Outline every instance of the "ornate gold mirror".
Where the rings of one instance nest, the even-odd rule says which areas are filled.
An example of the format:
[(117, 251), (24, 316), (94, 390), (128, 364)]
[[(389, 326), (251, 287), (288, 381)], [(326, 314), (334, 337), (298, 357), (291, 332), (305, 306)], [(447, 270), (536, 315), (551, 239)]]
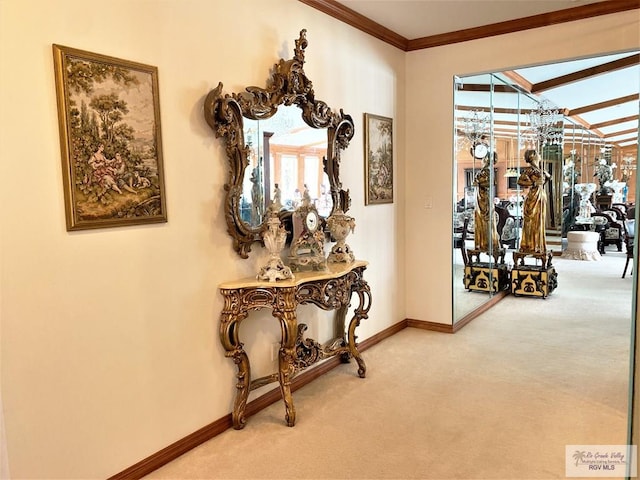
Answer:
[(224, 206), (228, 232), (232, 238), (236, 252), (243, 258), (247, 258), (253, 243), (262, 241), (261, 234), (266, 224), (265, 212), (275, 196), (283, 206), (279, 215), (287, 230), (291, 232), (291, 214), (305, 191), (310, 195), (318, 210), (325, 219), (338, 209), (346, 212), (350, 205), (349, 190), (343, 190), (339, 175), (340, 154), (348, 145), (354, 134), (354, 125), (351, 116), (331, 109), (326, 103), (316, 99), (311, 80), (304, 74), (305, 50), (308, 45), (304, 28), (295, 42), (294, 57), (288, 60), (281, 59), (273, 68), (265, 88), (250, 86), (240, 93), (222, 94), (222, 82), (207, 95), (204, 104), (205, 119), (218, 137), (224, 137), (229, 166), (229, 176), (225, 188), (226, 194)]

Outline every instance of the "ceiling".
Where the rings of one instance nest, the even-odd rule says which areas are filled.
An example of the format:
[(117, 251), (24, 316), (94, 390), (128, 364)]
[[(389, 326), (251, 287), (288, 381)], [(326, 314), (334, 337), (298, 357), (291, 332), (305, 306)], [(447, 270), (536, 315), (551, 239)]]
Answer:
[(475, 110), (488, 113), (490, 104), (494, 110), (494, 118), (498, 132), (516, 134), (517, 126), (529, 121), (528, 112), (534, 107), (535, 100), (544, 101), (566, 117), (566, 126), (575, 125), (593, 133), (593, 141), (615, 147), (625, 154), (635, 157), (638, 141), (638, 125), (640, 72), (638, 52), (625, 52), (616, 54), (499, 72), (494, 75), (478, 75), (460, 78), (461, 87), (456, 95), (457, 118), (469, 117), (470, 113)]
[(532, 1), (514, 0), (507, 1), (503, 0), (335, 0), (340, 4), (387, 28), (409, 40), (473, 28), (576, 7), (603, 2), (603, 0), (536, 0)]
[[(627, 10), (640, 8), (640, 0), (537, 0), (533, 1), (519, 0), (299, 0), (406, 51), (458, 42), (579, 19)], [(590, 130), (604, 141), (636, 156), (638, 141), (638, 124), (640, 80), (640, 54), (636, 51), (572, 61), (531, 67), (496, 73), (535, 97), (547, 100), (557, 107), (574, 122)], [(507, 110), (513, 101), (495, 95), (495, 107), (501, 108), (500, 101)]]

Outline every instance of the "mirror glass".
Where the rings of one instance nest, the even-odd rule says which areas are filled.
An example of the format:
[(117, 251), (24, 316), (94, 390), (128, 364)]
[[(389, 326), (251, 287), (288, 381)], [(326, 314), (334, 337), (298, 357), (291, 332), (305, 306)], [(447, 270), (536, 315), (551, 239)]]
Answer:
[(308, 44), (304, 28), (295, 42), (293, 59), (282, 59), (272, 67), (266, 87), (250, 86), (240, 92), (224, 94), (222, 83), (208, 93), (204, 101), (204, 117), (216, 136), (224, 140), (229, 169), (225, 190), (224, 210), (228, 233), (239, 256), (246, 259), (254, 243), (263, 243), (263, 233), (266, 228), (266, 213), (273, 200), (283, 208), (277, 213), (287, 232), (292, 232), (292, 212), (307, 192), (321, 216), (327, 218), (335, 211), (348, 212), (351, 202), (349, 190), (343, 189), (339, 174), (341, 154), (354, 136), (354, 120), (341, 109), (334, 110), (316, 97), (311, 80), (304, 74), (305, 52)]
[[(607, 402), (597, 402), (616, 412), (620, 422), (607, 422), (607, 433), (628, 441), (628, 411), (633, 374), (628, 368), (634, 350), (633, 323), (636, 316), (637, 266), (624, 243), (616, 245), (617, 234), (624, 229), (624, 217), (616, 217), (617, 210), (633, 221), (638, 190), (637, 177), (640, 70), (637, 51), (544, 66), (455, 78), (454, 97), (454, 125), (455, 137), (453, 183), (453, 316), (454, 330), (489, 307), (498, 296), (491, 293), (466, 290), (462, 248), (474, 249), (474, 231), (478, 232), (477, 212), (468, 207), (471, 199), (480, 197), (465, 192), (482, 167), (472, 155), (473, 147), (483, 135), (489, 144), (488, 150), (498, 155), (488, 163), (493, 176), (493, 213), (499, 231), (505, 232), (499, 215), (503, 206), (516, 229), (508, 239), (500, 235), (501, 247), (517, 252), (522, 236), (524, 199), (531, 189), (518, 187), (526, 149), (536, 148), (541, 166), (552, 178), (546, 184), (546, 248), (554, 253), (553, 263), (558, 275), (557, 291), (545, 300), (537, 299), (532, 302), (508, 299), (501, 306), (512, 311), (511, 320), (521, 328), (530, 328), (532, 345), (550, 331), (559, 336), (566, 334), (572, 338), (562, 350), (568, 362), (564, 368), (572, 375), (570, 363), (579, 371), (584, 368), (573, 346), (587, 345), (586, 355), (605, 365), (616, 365), (609, 370), (621, 373), (613, 388), (607, 388)], [(588, 256), (578, 245), (578, 257), (567, 246), (571, 231), (597, 232)], [(535, 141), (533, 126), (542, 116), (545, 98), (559, 114), (549, 114), (549, 141)], [(531, 315), (522, 316), (522, 311), (536, 307), (535, 302), (549, 302), (540, 311), (551, 305), (539, 322), (529, 322)], [(605, 352), (594, 353), (602, 338), (611, 337), (615, 328), (619, 328), (616, 343), (607, 344)], [(467, 241), (459, 240), (463, 225), (467, 227)], [(556, 322), (569, 310), (571, 321)], [(506, 253), (507, 268), (512, 265), (513, 256)], [(608, 192), (602, 193), (601, 178), (609, 178), (604, 184)], [(594, 313), (593, 301), (605, 308)], [(553, 387), (562, 390), (566, 384), (558, 383)], [(632, 278), (625, 265), (633, 266)], [(599, 331), (602, 320), (606, 323), (605, 330)], [(605, 224), (594, 222), (609, 217)], [(593, 338), (586, 332), (593, 326)], [(603, 176), (602, 167), (610, 173)], [(599, 258), (593, 255), (597, 247)], [(491, 321), (491, 315), (482, 318)]]
[[(494, 154), (490, 159), (492, 210), (486, 228), (492, 228), (490, 220), (495, 220), (502, 248), (506, 249), (505, 263), (509, 266), (512, 258), (509, 251), (518, 249), (522, 230), (522, 208), (527, 189), (521, 189), (517, 182), (521, 169), (525, 167), (524, 156), (525, 149), (536, 148), (546, 171), (552, 178), (545, 186), (547, 198), (546, 226), (547, 248), (560, 256), (569, 230), (574, 228), (580, 203), (577, 184), (597, 183), (596, 172), (598, 162), (604, 162), (613, 169), (613, 181), (609, 188), (621, 190), (619, 194), (604, 198), (608, 202), (635, 203), (635, 164), (637, 155), (638, 103), (638, 67), (637, 52), (626, 52), (604, 56), (492, 73), (454, 77), (454, 106), (455, 151), (453, 179), (453, 279), (454, 323), (472, 316), (495, 295), (491, 292), (467, 291), (464, 282), (464, 256), (461, 250), (461, 237), (465, 219), (467, 223), (465, 248), (472, 249), (477, 231), (475, 208), (478, 188), (474, 181), (483, 162), (472, 155), (473, 146), (482, 135)], [(540, 113), (543, 107), (555, 109), (554, 122), (550, 130), (556, 137), (542, 146), (533, 138), (531, 113)], [(610, 73), (592, 69), (596, 65), (612, 65)], [(503, 215), (506, 211), (510, 225), (505, 236)], [(594, 193), (589, 199), (597, 209), (599, 199)], [(493, 266), (493, 258), (487, 258), (487, 266)], [(625, 163), (625, 173), (619, 166)]]
[(312, 128), (304, 122), (301, 111), (296, 105), (287, 106), (281, 105), (272, 117), (260, 120), (244, 119), (244, 139), (249, 152), (247, 166), (244, 173), (240, 210), (240, 216), (242, 221), (252, 227), (260, 226), (264, 220), (267, 206), (271, 204), (275, 191), (279, 192), (281, 205), (287, 210), (294, 210), (299, 204), (306, 188), (321, 216), (328, 217), (332, 208), (329, 180), (323, 168), (323, 159), (327, 154), (327, 129)]
[(582, 136), (582, 130), (568, 118), (565, 122), (565, 139), (563, 157), (562, 188), (563, 203), (562, 234), (564, 239), (578, 214), (579, 204), (578, 200), (579, 196), (575, 190), (575, 185), (580, 182), (581, 152), (581, 147), (579, 148)]
[[(475, 148), (479, 145), (486, 145), (487, 153), (491, 148), (491, 90), (492, 76), (488, 74), (456, 79), (455, 112), (456, 161), (454, 167), (454, 208), (453, 217), (454, 237), (453, 264), (454, 298), (454, 318), (459, 318), (486, 302), (486, 296), (482, 294), (466, 295), (463, 280), (467, 249), (473, 249), (475, 244), (476, 217), (475, 213), (477, 196), (476, 177), (483, 167), (484, 151), (475, 156)], [(493, 175), (490, 167), (489, 174)]]
[(496, 260), (511, 258), (510, 251), (518, 250), (521, 231), (521, 219), (522, 197), (517, 181), (519, 173), (518, 157), (523, 151), (519, 135), (521, 128), (520, 92), (506, 79), (493, 74), (456, 78), (455, 104), (456, 134), (456, 160), (454, 164), (454, 224), (453, 275), (454, 318), (459, 320), (482, 305), (498, 292), (492, 290), (479, 292), (465, 289), (465, 266), (468, 255), (465, 250), (470, 251), (480, 247), (484, 239), (496, 238), (495, 242), (487, 242), (485, 254), (479, 254), (477, 260), (483, 261), (488, 269), (488, 283), (499, 282), (492, 272)]

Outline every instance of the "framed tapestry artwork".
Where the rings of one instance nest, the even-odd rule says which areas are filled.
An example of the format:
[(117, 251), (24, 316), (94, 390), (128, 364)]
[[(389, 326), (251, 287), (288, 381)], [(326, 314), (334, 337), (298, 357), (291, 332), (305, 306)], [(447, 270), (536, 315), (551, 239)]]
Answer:
[(67, 230), (78, 230), (166, 222), (166, 212), (158, 87), (158, 73), (155, 67), (53, 44), (53, 49), (63, 174)]
[(365, 205), (385, 203), (393, 203), (393, 119), (365, 113), (364, 118), (365, 130)]

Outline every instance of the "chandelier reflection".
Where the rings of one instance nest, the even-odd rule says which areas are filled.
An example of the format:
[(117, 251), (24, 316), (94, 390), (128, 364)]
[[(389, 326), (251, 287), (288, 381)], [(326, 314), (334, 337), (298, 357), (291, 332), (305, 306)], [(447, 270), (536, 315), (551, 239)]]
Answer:
[(505, 172), (504, 177), (518, 177), (519, 175), (519, 170), (513, 166), (515, 162), (513, 162), (515, 161), (510, 159), (508, 162), (509, 165)]
[(489, 115), (483, 111), (477, 110), (473, 110), (471, 117), (463, 117), (462, 119), (464, 127), (464, 134), (470, 143), (475, 146), (483, 136), (487, 134), (489, 125)]
[(531, 148), (539, 149), (543, 146), (562, 143), (563, 133), (562, 115), (560, 113), (559, 109), (546, 99), (543, 99), (529, 114), (529, 126), (522, 136), (523, 143)]

